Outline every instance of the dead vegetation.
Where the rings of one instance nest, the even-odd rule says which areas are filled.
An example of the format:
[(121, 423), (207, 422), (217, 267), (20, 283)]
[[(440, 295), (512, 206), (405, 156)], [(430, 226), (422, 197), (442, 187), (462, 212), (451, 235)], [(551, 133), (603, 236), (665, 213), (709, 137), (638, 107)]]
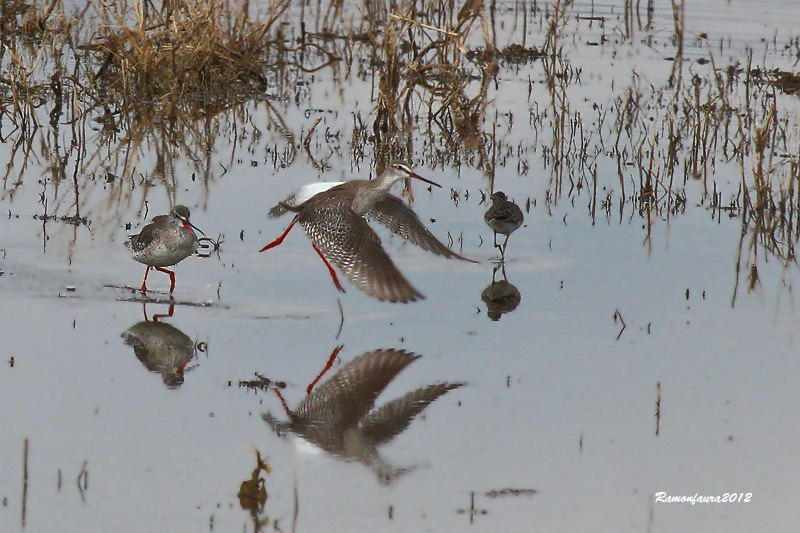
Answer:
[[(85, 206), (103, 204), (108, 214), (143, 205), (151, 189), (163, 189), (174, 199), (178, 188), (176, 162), (186, 161), (205, 188), (238, 164), (268, 165), (281, 170), (303, 158), (321, 170), (334, 166), (330, 159), (345, 156), (353, 167), (376, 164), (378, 172), (390, 159), (424, 160), (428, 167), (465, 165), (482, 170), (490, 190), (499, 168), (528, 179), (549, 179), (543, 206), (552, 214), (565, 198), (573, 205), (583, 199), (593, 224), (641, 218), (649, 247), (653, 225), (701, 205), (716, 215), (742, 218), (741, 272), (748, 272), (750, 288), (757, 286), (757, 260), (768, 255), (794, 265), (800, 199), (800, 131), (784, 99), (796, 100), (800, 74), (753, 64), (752, 50), (746, 61), (720, 66), (705, 34), (686, 39), (683, 1), (673, 0), (666, 21), (654, 18), (654, 3), (626, 3), (619, 19), (579, 11), (571, 0), (545, 4), (522, 2), (507, 6), (475, 0), (454, 4), (443, 0), (421, 3), (292, 4), (287, 0), (258, 4), (220, 0), (90, 2), (78, 8), (57, 0), (42, 3), (5, 0), (0, 3), (0, 141), (9, 145), (11, 154), (3, 176), (3, 198), (11, 202), (34, 166), (43, 168), (41, 217), (86, 220)], [(663, 34), (673, 55), (662, 85), (643, 80), (635, 69), (592, 101), (575, 95), (590, 82), (574, 57), (578, 45), (610, 48), (637, 38), (651, 46)], [(356, 85), (372, 98), (352, 110), (334, 109), (335, 103), (313, 101), (312, 85), (322, 83), (339, 94)], [(521, 95), (527, 84), (527, 102), (506, 109), (495, 100), (508, 86)], [(304, 110), (306, 121), (287, 125), (283, 109), (293, 106)], [(689, 62), (684, 56), (689, 45), (708, 49), (701, 58)], [(222, 142), (229, 146), (230, 156), (221, 162), (213, 160)]]
[[(312, 42), (304, 42), (295, 47), (288, 46), (279, 25), (291, 3), (287, 0), (272, 1), (257, 21), (250, 18), (250, 3), (214, 0), (182, 0), (163, 4), (159, 11), (147, 8), (148, 4), (135, 2), (131, 6), (124, 2), (111, 4), (97, 13), (102, 21), (88, 43), (78, 48), (92, 52), (101, 62), (91, 81), (100, 83), (111, 99), (120, 101), (172, 99), (217, 100), (230, 99), (238, 93), (248, 94), (252, 88), (264, 92), (269, 88), (268, 73), (291, 64), (311, 72), (339, 59), (335, 54)], [(310, 69), (294, 62), (293, 55), (309, 46), (327, 55), (327, 61)], [(135, 12), (135, 21), (126, 21), (126, 13)]]
[[(365, 3), (361, 19), (346, 19), (337, 4), (307, 17), (304, 5), (298, 13), (288, 0), (277, 0), (261, 7), (229, 0), (179, 0), (158, 5), (148, 1), (91, 2), (75, 13), (59, 0), (44, 6), (15, 2), (2, 13), (3, 46), (0, 61), (10, 75), (0, 78), (0, 120), (11, 127), (12, 156), (4, 177), (5, 197), (12, 198), (26, 171), (45, 108), (51, 128), (43, 135), (40, 152), (48, 158), (60, 153), (60, 161), (48, 168), (49, 182), (56, 190), (50, 199), (50, 210), (63, 211), (66, 200), (75, 216), (81, 216), (81, 190), (102, 187), (108, 198), (108, 211), (118, 212), (133, 200), (132, 189), (140, 189), (139, 207), (152, 187), (164, 187), (173, 198), (176, 190), (175, 161), (185, 157), (194, 163), (195, 174), (207, 183), (216, 177), (209, 159), (219, 135), (256, 139), (269, 130), (286, 143), (284, 153), (273, 152), (274, 161), (282, 166), (292, 163), (301, 144), (271, 102), (302, 102), (310, 77), (323, 69), (345, 77), (353, 75), (376, 77), (375, 111), (367, 124), (359, 124), (352, 137), (363, 139), (356, 162), (364, 158), (369, 145), (380, 161), (412, 154), (407, 133), (419, 125), (420, 106), (426, 107), (428, 134), (457, 132), (448, 142), (481, 147), (484, 139), (472, 133), (482, 120), (488, 86), (498, 65), (493, 51), (482, 65), (465, 64), (463, 57), (473, 27), (480, 28), (486, 49), (494, 50), (482, 2), (473, 1), (456, 13), (444, 2), (427, 3), (421, 12), (410, 2), (391, 10), (379, 3)], [(253, 104), (267, 108), (268, 124), (248, 123)], [(65, 158), (61, 153), (65, 125), (71, 138)], [(72, 173), (71, 199), (64, 188)], [(336, 66), (344, 56), (349, 60), (344, 67)], [(472, 92), (477, 71), (480, 85)], [(367, 66), (358, 59), (371, 57)], [(308, 149), (311, 130), (303, 145)]]

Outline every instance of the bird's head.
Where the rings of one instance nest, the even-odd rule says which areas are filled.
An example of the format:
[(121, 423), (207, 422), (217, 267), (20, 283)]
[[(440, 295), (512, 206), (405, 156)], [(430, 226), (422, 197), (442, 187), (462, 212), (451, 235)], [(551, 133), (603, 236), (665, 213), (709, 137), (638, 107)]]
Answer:
[(182, 205), (176, 205), (171, 211), (171, 215), (181, 221), (181, 222), (186, 230), (193, 234), (192, 228), (200, 233), (200, 234), (205, 235), (205, 233), (197, 227), (192, 224), (189, 220), (190, 216), (190, 211), (186, 206)]

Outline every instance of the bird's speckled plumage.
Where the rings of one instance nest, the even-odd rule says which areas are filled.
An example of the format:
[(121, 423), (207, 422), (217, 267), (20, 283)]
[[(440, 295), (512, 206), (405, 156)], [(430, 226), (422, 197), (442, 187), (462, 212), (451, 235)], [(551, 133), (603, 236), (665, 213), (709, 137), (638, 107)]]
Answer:
[(434, 185), (438, 185), (416, 174), (404, 163), (392, 163), (375, 181), (356, 180), (334, 185), (319, 192), (293, 207), (284, 201), (270, 212), (279, 214), (278, 207), (299, 212), (294, 220), (301, 224), (317, 250), (343, 273), (352, 283), (372, 297), (393, 302), (409, 302), (424, 298), (404, 277), (383, 249), (380, 238), (368, 224), (367, 219), (375, 220), (389, 228), (393, 232), (426, 250), (445, 257), (469, 260), (455, 253), (437, 239), (403, 201), (387, 192), (395, 182), (404, 178), (416, 178)]
[(189, 222), (190, 212), (186, 206), (178, 205), (173, 208), (168, 215), (162, 215), (154, 217), (152, 222), (144, 227), (139, 234), (131, 235), (124, 244), (131, 250), (133, 259), (148, 266), (141, 289), (142, 293), (146, 293), (146, 280), (150, 268), (155, 268), (170, 275), (170, 292), (174, 291), (174, 273), (164, 268), (178, 263), (195, 252), (198, 248), (199, 240), (193, 229), (198, 229)]
[(181, 204), (173, 208), (169, 215), (161, 215), (154, 217), (151, 223), (145, 226), (139, 234), (130, 236), (125, 244), (132, 252), (133, 259), (148, 266), (159, 267), (173, 266), (195, 252), (198, 246), (198, 239), (192, 228), (188, 223), (190, 215), (189, 209)]
[(510, 235), (521, 226), (524, 220), (524, 216), (521, 209), (512, 201), (508, 200), (506, 194), (500, 191), (498, 191), (491, 195), (492, 205), (486, 212), (484, 216), (485, 222), (492, 228), (495, 233), (495, 246), (497, 246), (496, 237), (498, 233), (507, 236), (502, 247), (504, 253)]
[(484, 218), (487, 224), (495, 231), (500, 234), (509, 235), (521, 226), (524, 220), (524, 216), (521, 209), (513, 202), (508, 200), (506, 194), (499, 191), (491, 195), (492, 205), (486, 212)]
[(326, 202), (312, 210), (305, 210), (300, 213), (298, 220), (311, 240), (313, 245), (358, 288), (375, 298), (392, 302), (408, 302), (424, 298), (404, 277), (384, 250), (379, 237), (363, 217), (355, 214), (349, 207), (331, 202)]

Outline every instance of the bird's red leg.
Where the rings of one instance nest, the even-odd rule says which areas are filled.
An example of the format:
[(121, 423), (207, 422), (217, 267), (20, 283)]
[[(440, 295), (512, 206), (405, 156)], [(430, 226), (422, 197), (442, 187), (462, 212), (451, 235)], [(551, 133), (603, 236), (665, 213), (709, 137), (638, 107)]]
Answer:
[(341, 285), (338, 280), (338, 278), (333, 268), (328, 261), (321, 252), (316, 246), (312, 244), (313, 247), (323, 261), (327, 267), (333, 279), (333, 281), (338, 290), (344, 293), (345, 289)]
[(164, 268), (160, 267), (154, 267), (159, 271), (168, 274), (170, 278), (170, 292), (171, 294), (174, 290), (175, 286), (175, 277), (174, 272)]
[(308, 385), (307, 390), (307, 395), (310, 395), (313, 389), (322, 377), (329, 371), (337, 357), (339, 353), (343, 348), (343, 345), (340, 345), (332, 352), (324, 368), (312, 382)]
[(293, 226), (294, 226), (298, 219), (298, 216), (295, 216), (291, 223), (283, 233), (276, 239), (268, 244), (259, 251), (262, 252), (268, 249), (272, 248), (281, 244)]
[(146, 294), (146, 282), (149, 272), (152, 267), (151, 266), (147, 266), (147, 267), (143, 281), (141, 288), (142, 295)]
[(154, 314), (153, 317), (153, 321), (156, 322), (160, 319), (163, 318), (168, 318), (173, 316), (174, 312), (174, 304), (170, 302), (167, 314)]
[(271, 389), (275, 394), (278, 398), (282, 405), (287, 415), (291, 416), (291, 411), (288, 406), (280, 391), (276, 388), (275, 387), (271, 387)]

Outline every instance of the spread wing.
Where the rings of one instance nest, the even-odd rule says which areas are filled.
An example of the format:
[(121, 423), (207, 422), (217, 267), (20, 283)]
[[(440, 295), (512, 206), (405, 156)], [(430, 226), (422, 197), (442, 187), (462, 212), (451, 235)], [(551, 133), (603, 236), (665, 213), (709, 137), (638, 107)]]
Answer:
[(377, 445), (390, 441), (395, 436), (404, 431), (415, 417), (431, 403), (448, 392), (461, 386), (461, 383), (437, 383), (410, 392), (390, 402), (366, 415), (361, 422), (361, 428), (366, 437)]
[(387, 194), (385, 198), (376, 203), (368, 213), (368, 217), (388, 227), (391, 231), (423, 249), (448, 258), (454, 258), (474, 262), (454, 252), (434, 236), (423, 224), (414, 212), (401, 200), (395, 196)]
[(295, 412), (295, 417), (308, 423), (326, 424), (330, 431), (342, 431), (346, 428), (353, 427), (373, 408), (376, 398), (401, 370), (420, 356), (403, 350), (387, 349), (365, 353), (346, 364), (332, 377), (320, 385), (308, 396), (301, 403)]
[(301, 224), (315, 247), (349, 279), (354, 285), (369, 295), (378, 299), (404, 303), (424, 298), (404, 277), (383, 249), (380, 239), (364, 218), (356, 214), (350, 208), (339, 205), (322, 205), (312, 210), (304, 210), (299, 219)]

